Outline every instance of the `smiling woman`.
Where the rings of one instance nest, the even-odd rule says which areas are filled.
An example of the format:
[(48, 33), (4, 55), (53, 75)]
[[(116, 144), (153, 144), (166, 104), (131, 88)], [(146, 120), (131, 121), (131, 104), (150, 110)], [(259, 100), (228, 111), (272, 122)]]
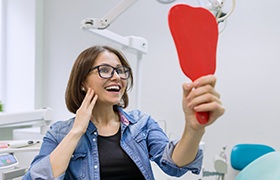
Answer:
[[(70, 74), (65, 94), (66, 107), (76, 116), (65, 121), (56, 121), (45, 135), (40, 152), (34, 159), (28, 171), (24, 176), (23, 180), (38, 179), (101, 179), (106, 180), (147, 179), (151, 180), (155, 179), (150, 161), (155, 162), (167, 175), (178, 177), (189, 171), (198, 175), (202, 166), (202, 149), (198, 146), (205, 131), (205, 127), (213, 123), (217, 118), (223, 114), (224, 110), (219, 99), (219, 95), (214, 89), (216, 78), (212, 76), (205, 76), (192, 83), (184, 84), (183, 108), (185, 117), (185, 128), (181, 138), (177, 140), (169, 140), (165, 133), (151, 116), (139, 110), (125, 111), (129, 101), (127, 92), (133, 85), (133, 72), (128, 61), (121, 51), (112, 47), (96, 45), (88, 48), (81, 52), (75, 61)], [(198, 123), (194, 112), (201, 104), (205, 105), (210, 113), (209, 123), (202, 125)], [(203, 98), (205, 94), (209, 95), (211, 100)], [(206, 110), (202, 107), (201, 111)]]

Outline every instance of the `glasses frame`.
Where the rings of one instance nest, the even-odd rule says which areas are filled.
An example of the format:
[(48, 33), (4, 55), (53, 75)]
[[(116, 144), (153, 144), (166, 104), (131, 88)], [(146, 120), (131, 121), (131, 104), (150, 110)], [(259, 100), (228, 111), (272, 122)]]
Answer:
[[(122, 80), (126, 80), (130, 77), (131, 69), (127, 67), (123, 66), (114, 67), (108, 64), (100, 64), (102, 65), (95, 66), (91, 68), (90, 68), (89, 72), (93, 71), (93, 70), (97, 69), (98, 71), (99, 76), (104, 79), (109, 79), (113, 77), (115, 71), (117, 73)], [(110, 67), (114, 70), (111, 72), (111, 76), (109, 77), (104, 77), (102, 76), (99, 68), (102, 66), (105, 66)], [(129, 75), (125, 78), (121, 77), (119, 74), (118, 69), (121, 69), (119, 68), (123, 68), (126, 74), (127, 72), (128, 74)]]

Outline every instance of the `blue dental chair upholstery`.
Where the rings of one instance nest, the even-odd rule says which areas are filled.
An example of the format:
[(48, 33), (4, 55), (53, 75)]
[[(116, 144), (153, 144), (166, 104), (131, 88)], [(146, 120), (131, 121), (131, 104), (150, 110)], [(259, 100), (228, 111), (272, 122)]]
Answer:
[(231, 156), (231, 164), (233, 168), (240, 171), (238, 175), (235, 178), (235, 180), (280, 180), (280, 152), (275, 151), (272, 147), (266, 145), (258, 144), (238, 144), (232, 149)]

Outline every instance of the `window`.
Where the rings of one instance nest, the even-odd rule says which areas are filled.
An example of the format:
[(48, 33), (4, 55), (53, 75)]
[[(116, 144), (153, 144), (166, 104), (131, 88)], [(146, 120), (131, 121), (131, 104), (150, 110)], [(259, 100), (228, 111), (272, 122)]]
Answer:
[(36, 17), (36, 0), (0, 0), (0, 11), (1, 9), (0, 18), (0, 34), (1, 38), (0, 51), (0, 99), (4, 104), (4, 111), (9, 112), (32, 110), (35, 108), (35, 76), (36, 67), (35, 69), (36, 57)]
[(0, 40), (1, 38), (0, 45), (0, 100), (2, 104), (5, 100), (4, 99), (4, 91), (5, 83), (4, 76), (5, 72), (4, 65), (4, 43), (5, 41), (4, 36), (3, 19), (4, 12), (3, 5), (3, 0), (0, 0)]

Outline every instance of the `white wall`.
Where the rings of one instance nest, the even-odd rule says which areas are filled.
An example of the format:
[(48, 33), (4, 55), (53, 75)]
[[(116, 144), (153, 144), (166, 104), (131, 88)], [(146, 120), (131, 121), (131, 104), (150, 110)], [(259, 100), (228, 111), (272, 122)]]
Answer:
[[(280, 109), (280, 84), (278, 79), (280, 75), (279, 69), (280, 65), (280, 41), (279, 10), (280, 2), (273, 0), (261, 1), (248, 0), (244, 1), (238, 1), (233, 15), (229, 18), (227, 27), (219, 37), (216, 75), (218, 79), (217, 88), (221, 95), (226, 112), (216, 123), (209, 127), (203, 139), (206, 144), (205, 159), (205, 168), (213, 171), (212, 157), (219, 152), (223, 146), (227, 144), (227, 154), (229, 158), (232, 146), (238, 143), (262, 143), (267, 144), (279, 150), (278, 129), (280, 125), (278, 113)], [(137, 2), (113, 23), (109, 29), (124, 36), (132, 35), (145, 37), (149, 42), (149, 53), (143, 57), (142, 68), (143, 68), (141, 110), (150, 114), (156, 119), (167, 121), (167, 131), (180, 134), (182, 130), (183, 116), (181, 109), (181, 84), (188, 80), (182, 73), (179, 66), (175, 48), (167, 24), (167, 12), (173, 4), (165, 5), (159, 3), (155, 0), (142, 0)], [(82, 50), (94, 44), (107, 43), (96, 37), (80, 30), (80, 20), (89, 17), (101, 17), (120, 1), (118, 0), (109, 0), (105, 1), (95, 0), (72, 1), (62, 0), (49, 0), (44, 2), (44, 33), (43, 94), (42, 105), (54, 108), (56, 119), (66, 119), (71, 116), (66, 109), (64, 101), (64, 93), (70, 71), (74, 60)], [(233, 179), (235, 172), (230, 168), (226, 179)], [(197, 4), (196, 0), (185, 1), (181, 0), (174, 3), (184, 2), (193, 5)], [(127, 109), (133, 109), (135, 104), (135, 98), (131, 97), (131, 106)], [(133, 65), (136, 57), (128, 55)]]

